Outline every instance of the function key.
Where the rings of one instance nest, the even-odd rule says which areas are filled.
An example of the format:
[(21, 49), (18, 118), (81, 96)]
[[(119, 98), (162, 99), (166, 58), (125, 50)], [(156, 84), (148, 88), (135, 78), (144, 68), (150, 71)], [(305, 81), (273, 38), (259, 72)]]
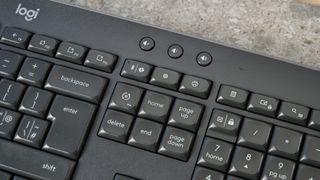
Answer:
[(249, 101), (249, 106), (248, 104), (247, 110), (253, 112), (264, 115), (274, 117), (278, 106), (279, 100), (266, 96), (258, 94), (252, 94)]
[(149, 37), (145, 37), (141, 39), (139, 43), (140, 49), (144, 51), (149, 51), (153, 49), (155, 45), (155, 43), (153, 39)]
[(207, 66), (211, 64), (212, 60), (212, 56), (207, 52), (202, 52), (198, 54), (197, 57), (197, 63), (201, 66)]
[(233, 145), (229, 143), (214, 139), (208, 138), (206, 138), (203, 145), (197, 164), (199, 165), (218, 170), (225, 172), (227, 171), (227, 168), (231, 159), (231, 154), (233, 149)]
[(298, 158), (301, 143), (302, 143), (303, 134), (298, 132), (287, 129), (276, 127), (273, 133), (273, 135), (269, 148), (269, 153), (286, 157), (295, 160)]
[(98, 133), (99, 136), (108, 138), (121, 142), (125, 143), (127, 142), (127, 138), (129, 134), (129, 131), (133, 123), (134, 117), (128, 114), (112, 110), (107, 110), (107, 111), (104, 117), (99, 130)]
[(263, 171), (261, 180), (289, 180), (294, 178), (295, 162), (281, 158), (276, 157), (269, 155), (265, 163), (264, 171)]
[(24, 62), (18, 76), (17, 80), (25, 83), (28, 84), (39, 87), (42, 87), (51, 66), (51, 64), (40, 60), (39, 59), (31, 58), (28, 57)]
[(75, 63), (82, 64), (83, 59), (85, 54), (87, 50), (88, 49), (82, 46), (67, 42), (62, 42), (59, 47), (56, 54), (56, 57), (61, 59), (69, 61)]
[(175, 90), (178, 88), (179, 82), (181, 77), (181, 73), (176, 72), (171, 70), (156, 67), (153, 72), (150, 80), (150, 84), (152, 84), (170, 89)]
[(258, 179), (262, 165), (264, 157), (264, 154), (260, 153), (260, 152), (241, 147), (237, 147), (235, 151), (229, 172), (230, 174), (246, 178), (247, 179), (254, 180)]
[(308, 128), (309, 127), (316, 130), (320, 130), (320, 111), (318, 110), (313, 110), (311, 114), (310, 121), (308, 124)]
[(140, 104), (142, 93), (143, 95), (144, 90), (140, 88), (133, 86), (121, 83), (118, 83), (116, 86), (109, 104), (109, 108), (119, 110), (133, 114), (137, 114), (136, 113)]
[(8, 51), (0, 50), (0, 76), (11, 79), (15, 79), (21, 64), (22, 64), (24, 57), (24, 56), (14, 53)]
[(214, 137), (221, 138), (228, 141), (235, 142), (237, 138), (238, 131), (241, 121), (242, 117), (238, 115), (231, 113), (219, 110), (214, 110), (210, 121), (207, 133), (208, 136)]
[(320, 179), (320, 169), (313, 167), (302, 164), (299, 164), (299, 167), (297, 171), (296, 179), (299, 180), (316, 180)]
[(50, 122), (36, 118), (29, 116), (24, 116), (22, 119), (20, 124), (15, 135), (14, 140), (21, 143), (37, 148), (41, 148), (43, 140), (48, 128)]
[(168, 122), (168, 124), (174, 126), (193, 131), (194, 132), (197, 130), (202, 114), (204, 107), (201, 105), (191, 102), (179, 99), (176, 99), (173, 106)]
[(192, 180), (223, 180), (224, 178), (224, 174), (221, 173), (216, 171), (210, 170), (206, 168), (198, 167), (196, 167)]
[(100, 51), (96, 50), (90, 50), (85, 60), (84, 65), (90, 67), (105, 71), (109, 73), (111, 73), (113, 70), (116, 63), (118, 57), (117, 56), (110, 53)]
[(55, 55), (54, 54), (56, 49), (59, 42), (58, 40), (46, 36), (40, 35), (34, 34), (36, 35), (33, 35), (28, 46), (28, 50), (43, 54), (51, 56)]
[(319, 167), (320, 167), (320, 138), (315, 137), (307, 135), (305, 139), (304, 145), (303, 146), (303, 150), (301, 154), (300, 161), (307, 164), (313, 165)]
[(211, 89), (212, 83), (212, 82), (208, 80), (192, 76), (188, 75), (184, 75), (180, 86), (179, 91), (183, 93), (195, 96), (202, 98), (208, 98)]
[(151, 119), (162, 123), (166, 123), (167, 118), (173, 99), (172, 97), (162, 94), (150, 91), (147, 91), (144, 97), (139, 111), (138, 116), (145, 118)]
[(168, 54), (171, 58), (175, 59), (180, 58), (183, 54), (183, 49), (180, 45), (176, 44), (172, 45), (168, 48)]
[(163, 128), (163, 125), (147, 120), (139, 118), (137, 118), (131, 132), (131, 134), (128, 141), (128, 144), (131, 145), (144, 149), (155, 152), (157, 150)]
[(148, 64), (133, 60), (126, 60), (121, 72), (121, 76), (144, 82), (148, 82), (153, 66)]
[(279, 119), (291, 122), (297, 124), (304, 125), (302, 126), (306, 125), (309, 112), (309, 108), (307, 108), (303, 106), (286, 102), (282, 102), (281, 105), (278, 116), (276, 117)]
[(20, 119), (21, 115), (22, 114), (13, 111), (2, 108), (0, 108), (0, 137), (5, 138), (10, 140), (13, 136), (16, 129), (16, 127)]
[(187, 161), (189, 157), (192, 147), (194, 139), (194, 134), (187, 131), (182, 130), (168, 126), (165, 131), (159, 148), (158, 153), (175, 158), (185, 161)]
[(242, 145), (264, 151), (266, 150), (271, 132), (272, 126), (269, 124), (264, 123), (256, 120), (248, 119), (246, 118), (241, 128), (237, 143), (241, 145)]
[(248, 91), (234, 87), (225, 85), (222, 85), (220, 89), (219, 94), (217, 100), (217, 102), (223, 104), (239, 108), (244, 109), (246, 106), (247, 100), (249, 93)]
[(2, 34), (0, 41), (1, 42), (10, 45), (25, 49), (29, 40), (31, 36), (31, 33), (20, 29), (10, 27), (6, 27)]

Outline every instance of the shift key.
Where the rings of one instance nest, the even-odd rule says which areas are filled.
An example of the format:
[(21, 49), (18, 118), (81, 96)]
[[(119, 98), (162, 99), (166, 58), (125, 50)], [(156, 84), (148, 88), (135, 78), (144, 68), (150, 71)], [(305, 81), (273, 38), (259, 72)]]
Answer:
[(72, 96), (78, 98), (95, 103), (99, 103), (100, 100), (105, 88), (108, 81), (104, 78), (93, 75), (87, 73), (56, 65), (52, 69), (45, 85), (45, 88), (53, 91), (59, 93)]
[(81, 151), (83, 145), (86, 139), (87, 132), (95, 113), (96, 106), (92, 104), (71, 98), (58, 95), (55, 98), (47, 117), (52, 123), (46, 139), (43, 146), (44, 150), (64, 156), (73, 159), (77, 159)]

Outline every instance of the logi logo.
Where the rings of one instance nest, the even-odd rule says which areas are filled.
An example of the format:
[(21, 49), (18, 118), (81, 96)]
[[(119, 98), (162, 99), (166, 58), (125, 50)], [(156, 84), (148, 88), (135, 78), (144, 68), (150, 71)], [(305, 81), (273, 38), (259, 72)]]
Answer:
[(32, 10), (28, 10), (28, 9), (24, 7), (23, 8), (21, 3), (20, 2), (17, 8), (15, 13), (19, 15), (24, 16), (25, 20), (27, 21), (31, 21), (37, 18), (38, 12), (39, 14), (40, 9)]

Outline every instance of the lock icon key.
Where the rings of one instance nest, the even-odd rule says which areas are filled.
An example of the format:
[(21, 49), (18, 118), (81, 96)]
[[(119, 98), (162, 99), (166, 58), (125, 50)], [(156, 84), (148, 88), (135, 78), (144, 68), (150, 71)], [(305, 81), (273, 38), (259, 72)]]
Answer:
[(229, 119), (227, 124), (231, 126), (234, 126), (234, 119)]

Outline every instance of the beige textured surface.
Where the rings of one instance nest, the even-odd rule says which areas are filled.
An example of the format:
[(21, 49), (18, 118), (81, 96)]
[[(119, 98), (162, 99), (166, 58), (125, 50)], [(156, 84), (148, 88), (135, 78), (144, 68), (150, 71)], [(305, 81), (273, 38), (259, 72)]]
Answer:
[(228, 45), (236, 46), (265, 54), (283, 58), (311, 66), (320, 68), (320, 7), (304, 4), (297, 0), (56, 0), (96, 10), (105, 13), (136, 20), (141, 22), (176, 31), (190, 34), (208, 39), (222, 42)]

